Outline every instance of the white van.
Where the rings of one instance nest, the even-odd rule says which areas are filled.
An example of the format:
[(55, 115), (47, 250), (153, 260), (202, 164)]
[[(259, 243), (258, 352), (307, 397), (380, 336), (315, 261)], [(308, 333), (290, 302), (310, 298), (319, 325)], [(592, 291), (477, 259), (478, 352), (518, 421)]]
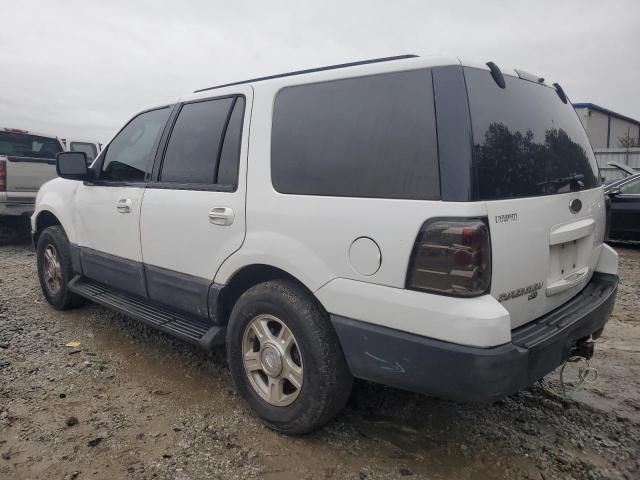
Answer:
[(41, 187), (32, 225), (43, 294), (55, 308), (70, 308), (87, 298), (206, 348), (226, 343), (231, 373), (242, 396), (270, 427), (289, 434), (307, 433), (327, 422), (343, 408), (355, 377), (421, 393), (465, 401), (491, 401), (528, 387), (572, 356), (590, 356), (613, 307), (618, 282), (616, 253), (605, 244), (606, 206), (594, 156), (582, 126), (561, 87), (524, 72), (450, 58), (401, 56), (284, 74), (209, 88), (138, 114), (123, 127), (89, 169), (81, 151), (58, 155), (58, 178)]
[(101, 144), (97, 142), (80, 141), (74, 140), (68, 140), (68, 151), (77, 151), (84, 152), (87, 158), (87, 163), (90, 164), (96, 159), (101, 149)]

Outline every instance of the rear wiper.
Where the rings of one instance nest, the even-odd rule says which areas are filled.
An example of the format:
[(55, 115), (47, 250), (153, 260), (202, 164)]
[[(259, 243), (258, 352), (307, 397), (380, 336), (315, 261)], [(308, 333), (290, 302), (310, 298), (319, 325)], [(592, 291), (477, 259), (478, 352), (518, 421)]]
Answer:
[(563, 177), (538, 183), (537, 186), (552, 185), (558, 190), (565, 185), (570, 184), (571, 191), (579, 191), (583, 189), (585, 185), (583, 179), (584, 181), (584, 174), (577, 174), (572, 176)]

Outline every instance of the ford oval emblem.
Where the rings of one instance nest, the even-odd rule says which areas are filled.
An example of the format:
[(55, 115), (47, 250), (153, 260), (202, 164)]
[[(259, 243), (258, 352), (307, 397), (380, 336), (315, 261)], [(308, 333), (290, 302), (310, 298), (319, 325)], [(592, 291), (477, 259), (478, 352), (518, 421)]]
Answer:
[(580, 211), (582, 207), (582, 203), (580, 199), (574, 199), (570, 202), (569, 207), (570, 211), (574, 214), (576, 214)]

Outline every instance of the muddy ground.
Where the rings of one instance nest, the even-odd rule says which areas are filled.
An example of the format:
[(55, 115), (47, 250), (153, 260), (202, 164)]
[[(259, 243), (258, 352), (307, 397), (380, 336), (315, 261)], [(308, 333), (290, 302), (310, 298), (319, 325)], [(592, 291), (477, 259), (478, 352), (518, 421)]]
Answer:
[[(622, 281), (614, 314), (597, 346), (592, 364), (600, 371), (600, 378), (570, 401), (562, 401), (537, 386), (492, 405), (458, 404), (358, 382), (346, 411), (321, 431), (305, 437), (288, 438), (263, 428), (235, 392), (222, 350), (207, 354), (93, 304), (67, 313), (51, 309), (42, 297), (37, 281), (34, 254), (28, 245), (0, 247), (0, 479), (203, 479), (226, 478), (316, 479), (446, 478), (467, 479), (640, 478), (640, 248), (619, 247)], [(64, 346), (71, 341), (81, 342), (77, 347)]]

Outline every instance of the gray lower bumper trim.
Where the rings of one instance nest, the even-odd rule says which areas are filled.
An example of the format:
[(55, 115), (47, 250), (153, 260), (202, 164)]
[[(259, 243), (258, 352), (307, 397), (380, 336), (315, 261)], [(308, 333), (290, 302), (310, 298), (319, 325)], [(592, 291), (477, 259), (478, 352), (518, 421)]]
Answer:
[(424, 394), (461, 401), (492, 401), (516, 392), (531, 385), (568, 359), (577, 343), (599, 335), (608, 319), (614, 304), (618, 281), (618, 276), (596, 273), (583, 291), (561, 307), (540, 318), (513, 331), (513, 342), (492, 348), (480, 348), (454, 344), (338, 316), (330, 315), (352, 372), (358, 378)]

